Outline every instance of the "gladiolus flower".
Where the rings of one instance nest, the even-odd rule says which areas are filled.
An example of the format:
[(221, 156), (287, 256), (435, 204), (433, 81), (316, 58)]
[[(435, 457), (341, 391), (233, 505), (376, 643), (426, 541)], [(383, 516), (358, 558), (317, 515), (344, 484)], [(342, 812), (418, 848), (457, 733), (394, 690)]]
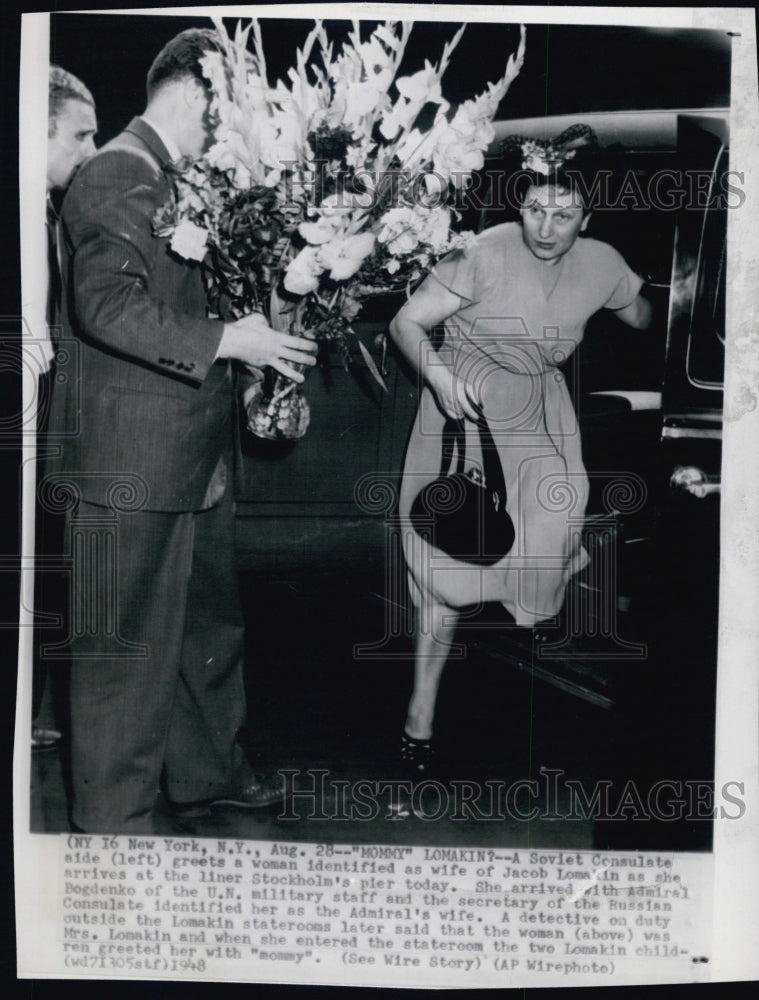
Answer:
[(444, 177), (450, 177), (456, 186), (461, 186), (472, 172), (482, 168), (484, 164), (484, 153), (479, 143), (467, 145), (465, 138), (459, 133), (449, 127), (439, 138), (434, 151), (433, 162), (434, 171)]
[(396, 82), (396, 86), (400, 94), (409, 101), (421, 106), (426, 103), (432, 103), (439, 104), (443, 103), (440, 76), (428, 60), (425, 60), (425, 68), (410, 76), (399, 78)]
[[(206, 163), (223, 171), (234, 170), (234, 186), (240, 190), (245, 190), (251, 186), (252, 176), (250, 165), (250, 153), (241, 135), (233, 130), (224, 129), (224, 133), (221, 139), (210, 148), (205, 155)], [(217, 136), (223, 131), (220, 127), (217, 131)]]

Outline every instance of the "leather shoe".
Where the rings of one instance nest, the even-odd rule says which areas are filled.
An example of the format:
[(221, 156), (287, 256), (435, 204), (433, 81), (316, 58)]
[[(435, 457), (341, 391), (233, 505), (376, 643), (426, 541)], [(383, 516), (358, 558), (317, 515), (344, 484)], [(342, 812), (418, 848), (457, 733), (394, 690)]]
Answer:
[(191, 820), (211, 816), (211, 800), (199, 800), (182, 803), (170, 803), (170, 810), (173, 817), (182, 820)]
[(234, 790), (228, 795), (213, 799), (209, 805), (213, 806), (231, 806), (239, 808), (261, 808), (283, 801), (287, 796), (285, 781), (280, 774), (273, 775), (253, 775), (246, 784)]

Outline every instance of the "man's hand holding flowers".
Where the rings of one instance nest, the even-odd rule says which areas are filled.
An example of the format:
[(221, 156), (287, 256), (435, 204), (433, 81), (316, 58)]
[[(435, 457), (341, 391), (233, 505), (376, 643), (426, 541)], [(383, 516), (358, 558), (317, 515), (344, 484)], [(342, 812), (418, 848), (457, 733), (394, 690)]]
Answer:
[(258, 369), (269, 366), (297, 382), (302, 382), (305, 376), (291, 364), (311, 366), (316, 364), (317, 345), (315, 341), (274, 330), (261, 313), (252, 313), (234, 322), (226, 323), (216, 357), (236, 359), (252, 369)]

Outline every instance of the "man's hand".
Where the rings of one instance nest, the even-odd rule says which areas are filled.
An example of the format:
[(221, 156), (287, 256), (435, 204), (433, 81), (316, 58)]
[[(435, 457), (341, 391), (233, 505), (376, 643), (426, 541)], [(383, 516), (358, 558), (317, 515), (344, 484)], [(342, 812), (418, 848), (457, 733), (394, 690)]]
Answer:
[(282, 374), (298, 382), (305, 380), (303, 375), (290, 366), (294, 363), (313, 366), (316, 362), (317, 345), (315, 341), (273, 330), (261, 314), (255, 313), (234, 322), (225, 324), (216, 358), (230, 358), (238, 360), (251, 368), (272, 367)]

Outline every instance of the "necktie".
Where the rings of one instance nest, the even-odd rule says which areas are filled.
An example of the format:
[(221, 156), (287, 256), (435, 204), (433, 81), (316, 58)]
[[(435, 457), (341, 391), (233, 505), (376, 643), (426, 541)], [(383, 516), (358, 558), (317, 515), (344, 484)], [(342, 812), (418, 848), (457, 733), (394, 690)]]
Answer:
[(49, 327), (57, 327), (60, 322), (62, 299), (62, 280), (59, 256), (58, 234), (59, 218), (54, 206), (48, 197), (46, 211), (46, 222), (48, 249), (48, 273), (47, 322)]

